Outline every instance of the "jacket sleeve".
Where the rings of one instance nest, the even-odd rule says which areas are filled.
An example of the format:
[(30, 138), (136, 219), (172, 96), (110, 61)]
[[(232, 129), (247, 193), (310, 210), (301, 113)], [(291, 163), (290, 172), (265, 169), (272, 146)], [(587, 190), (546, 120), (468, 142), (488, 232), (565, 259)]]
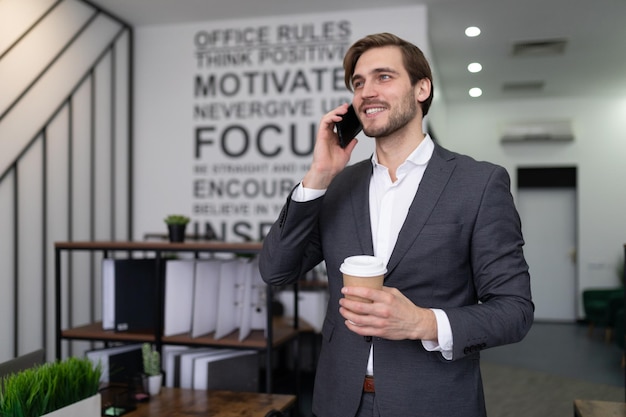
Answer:
[(502, 167), (496, 167), (487, 182), (481, 199), (471, 239), (470, 255), (473, 282), (479, 304), (447, 309), (446, 313), (450, 321), (453, 337), (453, 358), (458, 359), (490, 347), (518, 342), (526, 335), (533, 321), (534, 307), (531, 299), (530, 284), (530, 277), (522, 248), (524, 243), (521, 230), (521, 223), (510, 192), (510, 182), (508, 174)]
[(323, 260), (319, 236), (318, 219), (324, 196), (308, 202), (295, 202), (290, 195), (282, 209), (278, 219), (272, 226), (264, 241), (259, 260), (259, 266), (261, 274), (265, 282), (272, 285), (284, 285), (293, 283)]

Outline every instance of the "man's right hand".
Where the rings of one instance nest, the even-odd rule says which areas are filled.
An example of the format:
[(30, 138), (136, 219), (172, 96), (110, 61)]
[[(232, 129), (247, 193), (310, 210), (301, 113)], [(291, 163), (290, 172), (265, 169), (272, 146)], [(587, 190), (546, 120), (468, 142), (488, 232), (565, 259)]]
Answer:
[(350, 159), (351, 153), (359, 140), (353, 140), (344, 148), (340, 147), (337, 133), (335, 131), (335, 123), (340, 121), (342, 117), (347, 111), (349, 104), (345, 103), (334, 109), (322, 117), (319, 126), (315, 144), (312, 163), (302, 182), (304, 187), (314, 189), (327, 189), (331, 181), (340, 171), (344, 169)]

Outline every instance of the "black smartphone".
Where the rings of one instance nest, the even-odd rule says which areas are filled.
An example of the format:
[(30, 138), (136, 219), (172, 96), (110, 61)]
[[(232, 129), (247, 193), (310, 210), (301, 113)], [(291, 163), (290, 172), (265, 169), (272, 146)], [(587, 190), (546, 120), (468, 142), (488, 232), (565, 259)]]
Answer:
[(352, 105), (352, 103), (348, 108), (347, 113), (342, 116), (342, 121), (335, 123), (336, 127), (340, 145), (343, 149), (353, 140), (362, 129), (362, 126), (358, 118)]

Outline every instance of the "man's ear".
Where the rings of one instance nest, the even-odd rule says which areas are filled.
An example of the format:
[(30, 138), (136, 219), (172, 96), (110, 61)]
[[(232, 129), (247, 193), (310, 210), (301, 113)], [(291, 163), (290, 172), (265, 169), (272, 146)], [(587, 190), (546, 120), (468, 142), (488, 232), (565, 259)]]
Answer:
[(431, 93), (432, 86), (431, 81), (427, 78), (423, 78), (417, 82), (415, 86), (416, 97), (418, 102), (423, 102), (429, 98)]

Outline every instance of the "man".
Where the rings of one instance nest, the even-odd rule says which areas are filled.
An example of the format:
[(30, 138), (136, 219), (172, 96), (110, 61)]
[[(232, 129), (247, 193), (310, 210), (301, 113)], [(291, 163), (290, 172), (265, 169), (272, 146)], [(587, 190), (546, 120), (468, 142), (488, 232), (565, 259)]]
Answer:
[[(509, 176), (503, 168), (451, 152), (434, 143), (422, 130), (423, 117), (427, 114), (433, 94), (431, 69), (419, 48), (389, 33), (370, 35), (354, 43), (344, 58), (346, 85), (354, 91), (353, 104), (367, 136), (375, 138), (376, 150), (371, 159), (346, 167), (357, 139), (341, 149), (334, 126), (348, 110), (344, 104), (322, 117), (310, 169), (293, 192), (265, 240), (259, 266), (266, 282), (276, 285), (292, 283), (321, 261), (326, 262), (330, 299), (322, 333), (322, 344), (314, 388), (313, 413), (319, 417), (384, 416), (470, 417), (486, 415), (479, 364), (480, 350), (521, 340), (532, 325), (534, 307), (531, 299), (528, 267), (524, 259), (520, 221), (511, 196)], [(383, 290), (343, 286), (340, 266), (346, 256), (372, 254), (384, 260), (387, 268)], [(371, 303), (347, 300), (345, 294), (367, 298)]]

